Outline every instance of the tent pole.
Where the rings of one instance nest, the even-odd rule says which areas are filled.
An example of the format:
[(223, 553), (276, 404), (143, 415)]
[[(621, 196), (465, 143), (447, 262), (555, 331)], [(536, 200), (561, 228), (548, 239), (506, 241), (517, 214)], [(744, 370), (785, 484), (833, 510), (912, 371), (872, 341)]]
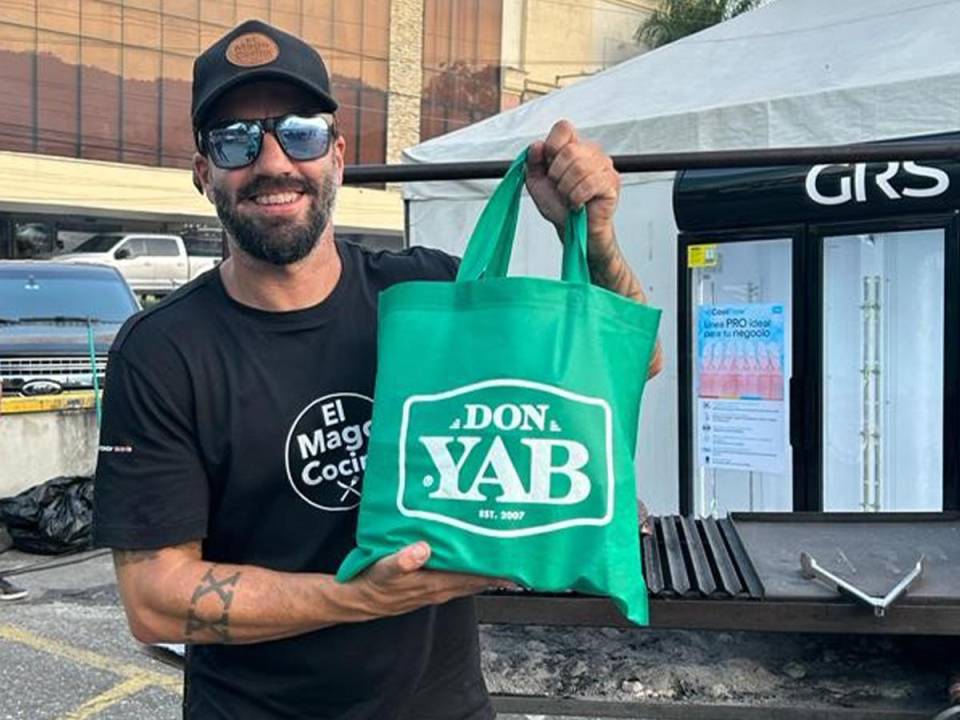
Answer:
[[(686, 169), (696, 169), (854, 163), (863, 162), (893, 162), (907, 160), (950, 160), (960, 158), (960, 140), (910, 140), (866, 144), (685, 152), (620, 155), (613, 156), (614, 165), (619, 172), (656, 172)], [(505, 174), (510, 161), (492, 161), (383, 165), (352, 165), (345, 168), (344, 184), (407, 182), (498, 178)]]

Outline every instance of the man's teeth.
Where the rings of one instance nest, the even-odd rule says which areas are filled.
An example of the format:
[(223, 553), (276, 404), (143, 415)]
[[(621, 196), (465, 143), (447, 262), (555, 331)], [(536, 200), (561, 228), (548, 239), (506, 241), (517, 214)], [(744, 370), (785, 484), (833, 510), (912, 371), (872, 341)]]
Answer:
[(262, 195), (255, 196), (253, 199), (256, 204), (263, 205), (273, 205), (291, 203), (297, 200), (300, 194), (295, 192), (288, 192), (290, 193), (285, 193)]

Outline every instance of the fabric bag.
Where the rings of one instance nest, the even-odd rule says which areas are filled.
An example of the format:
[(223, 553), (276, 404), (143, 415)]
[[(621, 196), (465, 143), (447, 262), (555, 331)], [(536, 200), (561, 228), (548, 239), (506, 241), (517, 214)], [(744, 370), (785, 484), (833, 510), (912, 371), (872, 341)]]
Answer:
[(506, 277), (524, 184), (526, 151), (512, 165), (481, 214), (454, 282), (405, 282), (387, 289), (380, 296), (378, 365), (373, 418), (355, 548), (340, 566), (336, 579), (345, 582), (376, 561), (415, 541), (426, 540), (433, 550), (426, 567), (509, 579), (540, 592), (574, 591), (611, 597), (624, 615), (638, 625), (648, 622), (647, 598), (641, 568), (633, 457), (641, 396), (655, 344), (660, 311), (590, 284), (586, 255), (586, 214), (584, 209), (568, 216), (563, 244), (562, 281), (529, 277)]

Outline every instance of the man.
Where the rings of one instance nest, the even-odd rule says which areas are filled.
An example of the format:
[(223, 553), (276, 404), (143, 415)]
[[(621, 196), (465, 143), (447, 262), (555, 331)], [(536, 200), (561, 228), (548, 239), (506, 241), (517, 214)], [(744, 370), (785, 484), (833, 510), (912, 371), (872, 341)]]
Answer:
[[(113, 548), (120, 591), (132, 632), (140, 641), (188, 643), (184, 713), (188, 718), (300, 718), (477, 720), (494, 717), (479, 668), (478, 640), (471, 595), (498, 584), (494, 579), (424, 570), (431, 548), (419, 542), (379, 562), (350, 583), (336, 583), (331, 575), (354, 544), (359, 474), (349, 477), (366, 452), (375, 370), (377, 293), (397, 281), (454, 278), (457, 260), (421, 247), (397, 254), (376, 253), (335, 241), (331, 213), (343, 173), (345, 141), (337, 131), (327, 72), (318, 53), (299, 40), (259, 21), (241, 24), (202, 54), (195, 63), (192, 112), (198, 147), (194, 160), (195, 180), (216, 209), (227, 233), (231, 256), (218, 267), (127, 323), (111, 350), (95, 496), (95, 541)], [(620, 184), (610, 162), (597, 148), (579, 142), (571, 125), (558, 122), (546, 140), (531, 147), (528, 187), (542, 213), (560, 228), (569, 205), (588, 205), (591, 265), (598, 282), (643, 301), (643, 293), (617, 248), (611, 224)], [(348, 473), (324, 480), (318, 469), (334, 466)]]

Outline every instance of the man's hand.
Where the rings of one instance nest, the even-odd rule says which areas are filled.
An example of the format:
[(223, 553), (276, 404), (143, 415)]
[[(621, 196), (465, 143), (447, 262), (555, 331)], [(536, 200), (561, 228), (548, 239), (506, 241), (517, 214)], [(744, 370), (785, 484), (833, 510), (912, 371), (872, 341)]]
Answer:
[(572, 124), (565, 120), (559, 120), (552, 128), (545, 141), (533, 142), (528, 151), (526, 186), (541, 214), (552, 222), (561, 236), (568, 212), (586, 206), (588, 227), (588, 252), (590, 256), (603, 257), (616, 247), (613, 220), (620, 192), (620, 178), (613, 166), (611, 158), (595, 143), (580, 140)]
[(375, 563), (355, 579), (346, 584), (355, 590), (359, 605), (357, 609), (374, 617), (403, 614), (427, 605), (441, 604), (455, 598), (474, 594), (491, 589), (516, 586), (508, 581), (467, 574), (422, 570), (430, 555), (430, 546), (424, 542), (418, 542)]
[(316, 573), (288, 573), (250, 565), (218, 564), (203, 560), (200, 540), (149, 551), (115, 550), (114, 555), (121, 598), (134, 636), (143, 643), (170, 642), (234, 644), (269, 641), (290, 637), (341, 623), (359, 622), (402, 613), (490, 589), (515, 586), (508, 581), (422, 569), (431, 551), (426, 543), (417, 543), (379, 561), (348, 583), (338, 583), (332, 575)]
[[(553, 125), (545, 141), (534, 142), (528, 149), (526, 186), (540, 213), (556, 227), (558, 234), (562, 237), (568, 212), (586, 206), (588, 228), (587, 260), (593, 282), (612, 291), (642, 303), (647, 301), (641, 284), (631, 270), (616, 241), (613, 219), (619, 197), (621, 182), (610, 157), (595, 143), (580, 140), (572, 124), (564, 119)], [(648, 377), (652, 378), (663, 369), (662, 349), (658, 339), (648, 370)]]

